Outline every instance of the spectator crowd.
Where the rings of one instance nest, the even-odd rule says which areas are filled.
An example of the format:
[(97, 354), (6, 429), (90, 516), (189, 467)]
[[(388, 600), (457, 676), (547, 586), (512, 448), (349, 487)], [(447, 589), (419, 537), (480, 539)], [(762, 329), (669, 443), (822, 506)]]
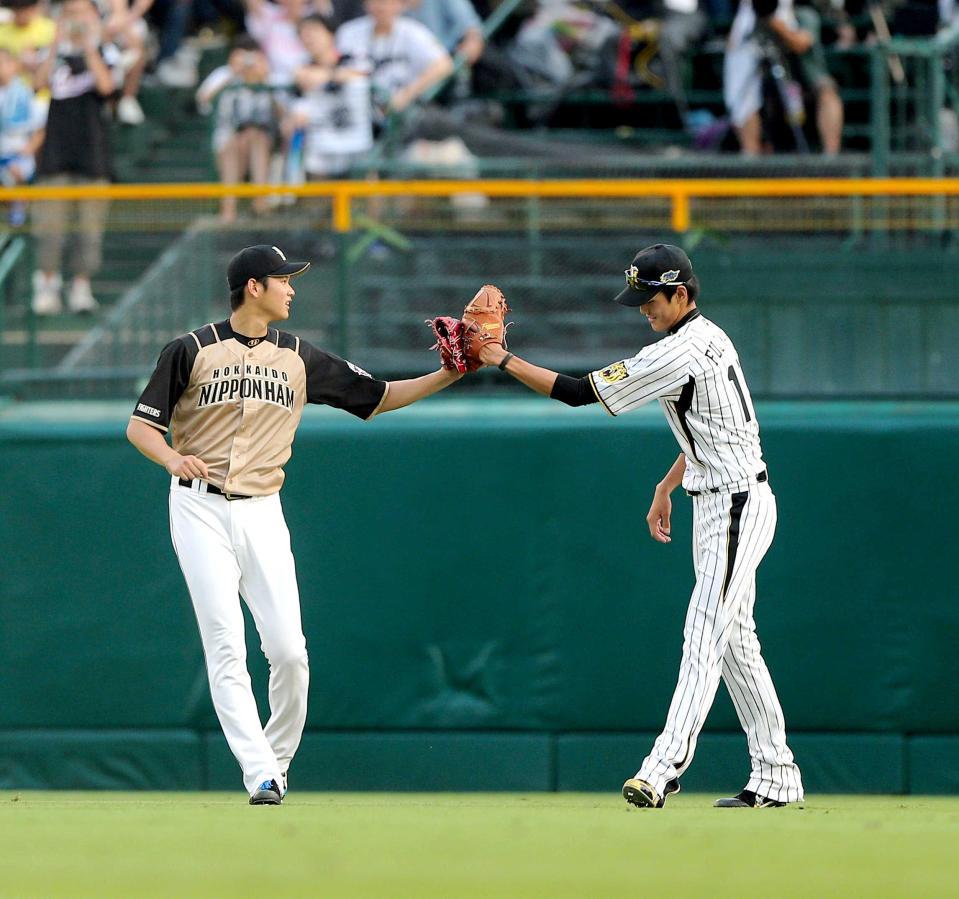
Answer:
[[(198, 109), (211, 117), (212, 153), (222, 181), (268, 183), (344, 177), (369, 156), (379, 140), (398, 139), (401, 147), (427, 136), (458, 140), (450, 109), (483, 109), (492, 128), (498, 124), (492, 98), (519, 94), (531, 97), (526, 124), (540, 124), (562, 99), (585, 87), (608, 92), (611, 102), (627, 106), (638, 90), (654, 86), (673, 102), (678, 127), (716, 147), (722, 137), (743, 154), (756, 155), (782, 147), (782, 133), (802, 152), (811, 134), (813, 148), (834, 155), (842, 149), (844, 111), (837, 82), (827, 67), (823, 48), (867, 44), (886, 34), (930, 35), (954, 22), (953, 0), (898, 0), (886, 5), (853, 0), (522, 0), (487, 42), (482, 25), (504, 0), (0, 0), (0, 184), (106, 184), (111, 178), (111, 136), (115, 128), (137, 128), (146, 120), (138, 98), (143, 82), (194, 92)], [(23, 203), (8, 203), (3, 213), (8, 227), (30, 227), (36, 238), (33, 309), (38, 314), (93, 311), (97, 305), (89, 283), (100, 264), (105, 200), (35, 202), (27, 223)], [(691, 58), (704, 41), (723, 47), (722, 88), (726, 115), (694, 109), (686, 97)], [(224, 63), (200, 79), (198, 63), (203, 42), (229, 46)], [(226, 197), (219, 212), (225, 223), (237, 219), (236, 198)], [(446, 110), (446, 118), (412, 115), (425, 108)], [(265, 198), (254, 201), (254, 214), (269, 211)]]

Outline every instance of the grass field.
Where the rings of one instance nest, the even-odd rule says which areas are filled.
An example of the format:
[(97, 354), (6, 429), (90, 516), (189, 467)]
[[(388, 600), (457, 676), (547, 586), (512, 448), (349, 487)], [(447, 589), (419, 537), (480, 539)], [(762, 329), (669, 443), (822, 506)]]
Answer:
[(544, 897), (637, 895), (727, 897), (890, 897), (959, 896), (959, 798), (815, 796), (803, 806), (776, 810), (715, 810), (707, 795), (679, 795), (663, 811), (631, 810), (614, 794), (291, 794), (284, 807), (249, 807), (241, 794), (61, 793), (0, 793), (0, 896), (209, 896)]

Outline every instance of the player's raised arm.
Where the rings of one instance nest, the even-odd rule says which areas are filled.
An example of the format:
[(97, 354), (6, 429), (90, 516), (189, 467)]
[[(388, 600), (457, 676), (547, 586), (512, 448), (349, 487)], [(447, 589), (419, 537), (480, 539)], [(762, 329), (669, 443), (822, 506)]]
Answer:
[(377, 410), (376, 414), (392, 411), (407, 406), (444, 389), (464, 377), (462, 373), (441, 368), (436, 371), (413, 379), (401, 380), (388, 382), (388, 388), (381, 404)]

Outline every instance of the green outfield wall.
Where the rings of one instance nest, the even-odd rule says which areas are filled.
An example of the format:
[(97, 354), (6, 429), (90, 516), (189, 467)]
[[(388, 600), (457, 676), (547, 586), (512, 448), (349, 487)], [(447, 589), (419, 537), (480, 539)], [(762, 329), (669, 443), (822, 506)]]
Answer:
[[(483, 401), (454, 388), (445, 395), (365, 424), (333, 410), (309, 409), (296, 440), (283, 497), (297, 560), (312, 676), (308, 730), (291, 774), (297, 787), (317, 789), (614, 790), (636, 770), (663, 720), (677, 672), (691, 571), (689, 499), (677, 493), (671, 545), (651, 542), (644, 521), (653, 485), (676, 457), (676, 446), (656, 407), (613, 419), (596, 407), (571, 410), (541, 398)], [(792, 742), (810, 791), (959, 792), (959, 612), (954, 557), (959, 489), (950, 471), (959, 455), (959, 404), (759, 404), (771, 484), (779, 499), (779, 533), (759, 573), (758, 631), (784, 707)], [(169, 540), (166, 497), (170, 480), (124, 439), (127, 405), (30, 405), (0, 409), (0, 787), (242, 788), (212, 710), (191, 607)], [(731, 790), (745, 783), (749, 760), (732, 706), (722, 688), (685, 786)], [(250, 633), (251, 666), (264, 710), (266, 666)]]

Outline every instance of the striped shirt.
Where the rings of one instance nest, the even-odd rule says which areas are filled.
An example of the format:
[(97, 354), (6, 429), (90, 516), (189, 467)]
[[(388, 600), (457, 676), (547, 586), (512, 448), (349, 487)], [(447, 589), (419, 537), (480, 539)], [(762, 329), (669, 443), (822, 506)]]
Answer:
[(589, 374), (596, 395), (610, 414), (619, 415), (657, 398), (687, 462), (682, 486), (688, 491), (735, 492), (749, 487), (764, 470), (758, 423), (736, 350), (726, 333), (695, 310), (679, 322), (663, 339), (642, 349), (638, 354)]

